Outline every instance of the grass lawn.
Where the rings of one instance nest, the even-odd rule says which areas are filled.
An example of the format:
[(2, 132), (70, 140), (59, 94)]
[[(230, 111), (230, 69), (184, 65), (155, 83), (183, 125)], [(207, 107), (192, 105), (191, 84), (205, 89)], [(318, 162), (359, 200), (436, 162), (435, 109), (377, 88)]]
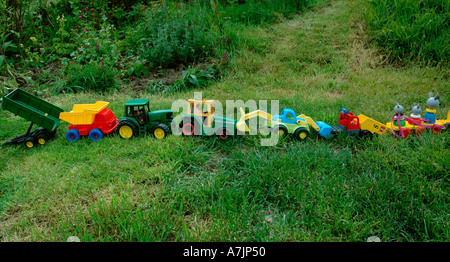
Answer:
[[(84, 241), (365, 241), (371, 236), (377, 236), (384, 242), (430, 241), (441, 242), (450, 241), (449, 210), (450, 132), (400, 140), (392, 136), (380, 136), (368, 141), (344, 137), (328, 140), (315, 137), (306, 142), (284, 141), (273, 147), (260, 146), (258, 138), (247, 136), (224, 142), (212, 137), (207, 138), (171, 136), (161, 142), (149, 137), (125, 141), (116, 136), (93, 143), (86, 138), (71, 144), (64, 137), (69, 124), (62, 121), (56, 139), (43, 147), (27, 150), (21, 146), (0, 148), (0, 241), (65, 241), (70, 236), (77, 236)], [(193, 98), (195, 92), (202, 92), (203, 98), (221, 100), (279, 100), (280, 108), (290, 108), (332, 125), (337, 124), (340, 108), (344, 107), (357, 114), (364, 114), (386, 124), (391, 119), (396, 101), (403, 105), (408, 116), (413, 102), (419, 103), (424, 111), (429, 92), (439, 92), (441, 104), (437, 112), (437, 118), (446, 118), (450, 107), (450, 70), (446, 67), (393, 66), (369, 41), (362, 22), (363, 5), (360, 0), (321, 1), (312, 9), (291, 19), (268, 26), (242, 26), (236, 36), (242, 47), (231, 55), (232, 60), (223, 79), (206, 88), (169, 94), (122, 89), (102, 95), (93, 93), (61, 94), (45, 99), (69, 112), (73, 104), (93, 103), (98, 100), (111, 102), (109, 106), (118, 117), (122, 116), (125, 102), (132, 98), (150, 98), (152, 110), (170, 108), (174, 100)], [(26, 131), (28, 123), (6, 111), (0, 111), (0, 140), (4, 141)]]

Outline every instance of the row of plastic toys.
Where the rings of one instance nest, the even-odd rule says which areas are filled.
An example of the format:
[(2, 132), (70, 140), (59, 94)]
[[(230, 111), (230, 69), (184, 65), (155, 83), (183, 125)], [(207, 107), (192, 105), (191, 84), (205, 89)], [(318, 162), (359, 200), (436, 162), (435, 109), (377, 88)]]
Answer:
[(450, 111), (447, 120), (441, 120), (436, 118), (436, 108), (440, 105), (439, 98), (440, 98), (439, 94), (434, 95), (430, 91), (429, 97), (426, 103), (427, 107), (426, 112), (423, 118), (421, 116), (422, 110), (418, 104), (414, 103), (411, 115), (408, 117), (403, 114), (404, 110), (403, 106), (402, 106), (397, 103), (394, 109), (395, 113), (388, 125), (391, 129), (393, 134), (399, 137), (408, 137), (413, 131), (416, 135), (420, 135), (426, 129), (430, 129), (436, 133), (440, 132), (445, 129), (448, 129), (450, 121)]
[[(162, 139), (173, 133), (189, 136), (195, 135), (206, 136), (214, 135), (223, 140), (241, 134), (252, 134), (254, 126), (249, 124), (253, 118), (264, 118), (266, 132), (277, 134), (280, 138), (290, 136), (300, 141), (309, 138), (313, 129), (320, 137), (329, 138), (339, 133), (366, 138), (391, 133), (398, 137), (405, 138), (412, 134), (419, 135), (427, 129), (435, 133), (450, 129), (450, 110), (447, 119), (436, 119), (436, 108), (440, 105), (438, 93), (435, 97), (431, 92), (426, 103), (427, 107), (425, 115), (421, 116), (422, 110), (418, 104), (414, 103), (410, 117), (404, 114), (404, 107), (397, 103), (394, 108), (395, 113), (390, 122), (384, 124), (361, 114), (357, 116), (345, 109), (341, 108), (337, 126), (331, 126), (322, 121), (315, 122), (312, 118), (303, 114), (297, 116), (293, 110), (288, 108), (283, 109), (280, 115), (272, 115), (261, 110), (257, 110), (249, 113), (240, 108), (241, 115), (239, 120), (225, 117), (216, 112), (214, 100), (199, 100), (189, 99), (183, 107), (183, 112), (175, 116), (171, 109), (151, 111), (149, 99), (133, 99), (126, 102), (125, 107), (125, 115), (118, 119), (108, 107), (109, 102), (98, 101), (94, 104), (74, 104), (72, 111), (68, 112), (21, 89), (16, 89), (2, 98), (2, 108), (24, 118), (31, 123), (25, 134), (7, 141), (3, 144), (24, 144), (28, 148), (44, 144), (55, 136), (60, 120), (70, 123), (66, 138), (69, 142), (74, 142), (83, 136), (88, 136), (90, 140), (97, 141), (110, 134), (116, 134), (125, 139), (142, 136), (149, 134), (158, 139)], [(39, 127), (32, 131), (34, 124)], [(263, 130), (258, 125), (258, 131)]]

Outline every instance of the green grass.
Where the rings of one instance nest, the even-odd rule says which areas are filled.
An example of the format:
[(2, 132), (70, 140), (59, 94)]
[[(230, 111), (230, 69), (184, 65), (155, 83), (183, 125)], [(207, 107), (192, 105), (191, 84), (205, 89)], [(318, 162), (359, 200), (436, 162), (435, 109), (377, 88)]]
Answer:
[[(272, 147), (261, 147), (256, 137), (242, 137), (225, 142), (212, 138), (190, 138), (171, 136), (161, 142), (148, 137), (127, 141), (112, 137), (93, 143), (84, 138), (72, 145), (63, 138), (69, 124), (61, 123), (56, 139), (43, 147), (27, 150), (22, 147), (5, 147), (0, 149), (0, 241), (63, 241), (74, 235), (85, 241), (363, 241), (376, 234), (383, 242), (429, 241), (440, 242), (450, 241), (449, 222), (449, 132), (401, 140), (391, 136), (380, 136), (368, 142), (345, 137), (329, 140), (314, 137), (305, 143), (289, 140)], [(192, 98), (195, 91), (202, 91), (204, 98), (221, 100), (280, 100), (280, 107), (287, 107), (333, 125), (337, 123), (339, 108), (344, 107), (357, 114), (362, 113), (382, 122), (389, 122), (395, 102), (402, 103), (408, 115), (413, 102), (419, 103), (424, 110), (428, 92), (439, 92), (442, 98), (437, 114), (438, 118), (445, 118), (449, 109), (450, 90), (448, 67), (395, 67), (383, 61), (378, 48), (368, 44), (361, 17), (362, 11), (358, 1), (321, 1), (310, 11), (270, 26), (240, 25), (233, 39), (241, 45), (231, 56), (231, 62), (223, 79), (206, 88), (170, 94), (153, 94), (123, 89), (107, 93), (100, 98), (96, 93), (63, 94), (45, 98), (68, 112), (75, 103), (92, 103), (98, 100), (108, 101), (116, 116), (123, 116), (123, 103), (132, 98), (150, 98), (152, 109), (170, 108), (173, 100)], [(0, 140), (4, 141), (25, 131), (28, 123), (3, 110), (0, 114)]]
[(374, 41), (378, 43), (390, 57), (391, 60), (405, 64), (412, 60), (417, 62), (435, 64), (442, 63), (447, 65), (450, 58), (450, 28), (449, 24), (450, 6), (450, 2), (443, 0), (384, 0), (380, 1), (368, 1), (365, 3), (366, 7), (365, 16), (369, 31)]

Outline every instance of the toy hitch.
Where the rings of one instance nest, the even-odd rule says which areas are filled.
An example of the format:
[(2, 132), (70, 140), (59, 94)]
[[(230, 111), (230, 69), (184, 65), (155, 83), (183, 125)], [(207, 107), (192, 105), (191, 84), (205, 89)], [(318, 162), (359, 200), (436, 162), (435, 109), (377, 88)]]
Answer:
[(33, 127), (34, 123), (31, 123), (26, 133), (26, 134), (19, 136), (15, 138), (9, 140), (3, 143), (2, 146), (4, 145), (17, 144), (23, 143), (30, 135), (32, 127)]
[(31, 142), (36, 143), (39, 138), (43, 138), (46, 141), (50, 138), (54, 136), (56, 132), (56, 129), (52, 132), (42, 127), (38, 127), (37, 129), (32, 132), (31, 131), (34, 124), (32, 122), (27, 130), (26, 134), (18, 136), (3, 143), (2, 146), (11, 145), (13, 145), (25, 143), (28, 141), (33, 141)]

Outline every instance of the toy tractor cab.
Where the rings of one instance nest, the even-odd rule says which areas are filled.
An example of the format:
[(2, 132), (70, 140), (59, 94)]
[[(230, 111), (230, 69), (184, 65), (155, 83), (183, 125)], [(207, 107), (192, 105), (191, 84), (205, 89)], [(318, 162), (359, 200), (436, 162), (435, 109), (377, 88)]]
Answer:
[(347, 109), (341, 108), (340, 110), (340, 114), (338, 124), (339, 122), (338, 126), (342, 131), (347, 132), (348, 135), (359, 135), (360, 129), (360, 125), (359, 118)]
[(145, 99), (136, 99), (128, 101), (125, 105), (125, 115), (128, 117), (134, 118), (141, 125), (145, 125), (149, 120), (148, 116), (148, 112), (150, 112), (149, 104), (149, 100)]
[(196, 135), (207, 136), (216, 135), (222, 139), (226, 139), (235, 135), (236, 131), (235, 125), (237, 120), (227, 118), (220, 115), (215, 115), (214, 100), (200, 100), (188, 99), (188, 102), (186, 114), (181, 115), (180, 121), (176, 124), (183, 135), (187, 136)]
[(200, 100), (189, 99), (188, 102), (189, 102), (188, 109), (189, 114), (194, 115), (200, 118), (202, 121), (204, 127), (211, 127), (213, 123), (215, 109), (213, 105), (214, 100), (204, 100), (198, 101)]
[(171, 110), (163, 110), (151, 111), (149, 105), (149, 99), (132, 99), (125, 103), (125, 116), (120, 118), (117, 127), (117, 132), (119, 136), (126, 139), (137, 136), (142, 136), (149, 132), (156, 138), (161, 139), (166, 137), (170, 132), (170, 124), (173, 118), (173, 114)]

